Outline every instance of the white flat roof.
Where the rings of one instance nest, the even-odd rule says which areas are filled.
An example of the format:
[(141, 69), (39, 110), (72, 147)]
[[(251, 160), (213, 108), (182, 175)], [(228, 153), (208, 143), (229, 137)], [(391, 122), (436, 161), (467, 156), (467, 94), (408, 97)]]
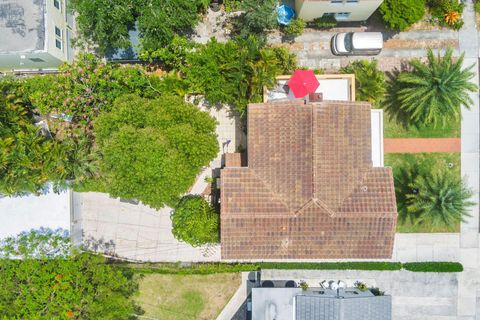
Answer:
[(39, 196), (31, 195), (20, 197), (8, 197), (0, 198), (0, 239), (10, 236), (14, 236), (22, 232), (42, 227), (54, 229), (60, 228), (70, 230), (70, 196), (69, 192), (63, 192), (59, 194), (51, 192), (47, 194)]
[[(318, 79), (320, 84), (316, 91), (318, 93), (323, 93), (323, 100), (332, 100), (349, 101), (351, 100), (350, 93), (350, 85), (348, 79)], [(274, 88), (267, 91), (267, 102), (278, 100), (286, 100), (290, 98), (284, 87), (287, 85), (288, 80), (278, 80), (278, 85)]]

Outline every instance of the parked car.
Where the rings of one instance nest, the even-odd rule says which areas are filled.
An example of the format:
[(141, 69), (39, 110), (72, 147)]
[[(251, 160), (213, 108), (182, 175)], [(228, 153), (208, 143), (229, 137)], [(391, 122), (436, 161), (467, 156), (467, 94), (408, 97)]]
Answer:
[(331, 43), (331, 47), (333, 54), (338, 55), (376, 55), (380, 53), (383, 47), (383, 37), (382, 33), (378, 32), (349, 32), (347, 33), (339, 33), (333, 36)]

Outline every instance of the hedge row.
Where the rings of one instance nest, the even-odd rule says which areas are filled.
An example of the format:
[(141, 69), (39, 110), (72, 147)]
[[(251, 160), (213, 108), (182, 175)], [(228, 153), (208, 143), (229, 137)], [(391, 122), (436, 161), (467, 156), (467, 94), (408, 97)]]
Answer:
[(455, 262), (415, 262), (411, 263), (403, 263), (403, 269), (414, 272), (463, 272), (463, 267), (461, 263)]
[(171, 263), (159, 263), (131, 264), (120, 263), (117, 267), (129, 269), (137, 273), (180, 274), (184, 275), (189, 274), (203, 274), (226, 273), (255, 271), (263, 269), (314, 270), (377, 270), (382, 271), (386, 270), (391, 271), (399, 270), (403, 269), (414, 272), (459, 272), (463, 271), (463, 267), (460, 263), (454, 262), (422, 262), (410, 263), (390, 262), (323, 262), (317, 263), (285, 262), (263, 262), (259, 263), (195, 263), (191, 264)]

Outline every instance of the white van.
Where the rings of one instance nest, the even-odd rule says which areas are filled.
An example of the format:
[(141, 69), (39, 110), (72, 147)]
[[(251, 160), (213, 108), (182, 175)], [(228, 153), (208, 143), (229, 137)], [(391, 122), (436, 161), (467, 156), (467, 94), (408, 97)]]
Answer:
[(339, 33), (332, 37), (331, 45), (332, 53), (336, 55), (376, 55), (380, 53), (383, 47), (383, 37), (382, 33), (378, 32), (350, 32), (346, 33)]

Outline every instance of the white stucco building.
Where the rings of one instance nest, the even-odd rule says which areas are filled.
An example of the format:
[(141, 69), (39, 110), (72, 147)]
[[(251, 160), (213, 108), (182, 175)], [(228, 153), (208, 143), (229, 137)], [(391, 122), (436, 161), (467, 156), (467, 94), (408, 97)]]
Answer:
[(295, 0), (295, 10), (298, 17), (306, 21), (310, 21), (316, 18), (326, 15), (331, 15), (335, 17), (337, 21), (363, 21), (368, 19), (375, 11), (384, 0)]
[(0, 72), (47, 69), (56, 69), (63, 61), (73, 61), (74, 51), (70, 41), (74, 35), (74, 18), (67, 10), (67, 0), (0, 0)]

